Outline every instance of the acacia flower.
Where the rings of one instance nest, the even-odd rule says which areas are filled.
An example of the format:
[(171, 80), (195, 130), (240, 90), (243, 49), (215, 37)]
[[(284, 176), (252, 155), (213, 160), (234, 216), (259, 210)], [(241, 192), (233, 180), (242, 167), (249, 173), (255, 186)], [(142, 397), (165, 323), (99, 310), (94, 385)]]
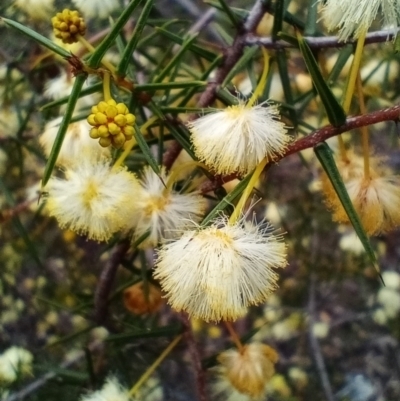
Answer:
[(339, 39), (345, 41), (351, 37), (358, 38), (362, 33), (367, 31), (377, 16), (379, 8), (382, 13), (383, 26), (388, 26), (397, 27), (400, 14), (400, 0), (362, 0), (358, 1), (350, 0), (326, 0), (321, 10), (322, 17), (329, 31), (339, 29)]
[(108, 18), (113, 11), (117, 9), (120, 5), (119, 0), (71, 0), (77, 8), (78, 7), (87, 18)]
[(185, 310), (190, 316), (208, 321), (235, 320), (246, 314), (248, 306), (264, 302), (275, 288), (278, 276), (273, 269), (286, 266), (286, 247), (280, 235), (272, 235), (270, 225), (263, 223), (250, 228), (245, 224), (244, 217), (234, 224), (230, 225), (225, 217), (219, 217), (212, 225), (207, 227), (185, 232), (180, 239), (162, 246), (158, 254), (154, 277), (158, 279), (170, 305), (177, 311)]
[[(110, 151), (108, 148), (104, 148), (90, 138), (87, 133), (90, 128), (89, 124), (84, 120), (69, 124), (57, 161), (57, 165), (67, 166), (81, 162), (81, 158), (86, 157), (92, 158), (97, 156), (110, 157)], [(43, 134), (39, 137), (39, 141), (47, 157), (49, 156), (57, 135), (62, 117), (55, 119), (46, 124)]]
[(217, 370), (221, 380), (215, 385), (215, 392), (229, 392), (230, 387), (243, 395), (257, 399), (265, 395), (267, 385), (275, 372), (275, 365), (278, 360), (278, 354), (273, 348), (261, 343), (254, 342), (254, 343), (244, 345), (242, 350), (231, 349), (220, 354), (218, 360), (221, 365)]
[(279, 112), (277, 106), (270, 105), (265, 107), (266, 102), (252, 107), (242, 102), (237, 105), (230, 106), (225, 109), (207, 114), (187, 124), (191, 133), (191, 139), (197, 157), (215, 170), (219, 174), (227, 174), (235, 172), (247, 173), (254, 169), (265, 157), (272, 160), (277, 156), (283, 154), (290, 140), (284, 125), (279, 119)]
[(94, 139), (99, 139), (99, 144), (104, 147), (112, 145), (116, 148), (121, 148), (125, 142), (131, 140), (135, 129), (133, 127), (136, 119), (134, 115), (130, 113), (126, 105), (122, 103), (117, 103), (113, 98), (106, 101), (101, 101), (96, 105), (92, 107), (92, 114), (89, 115), (87, 119), (88, 123), (93, 127), (90, 131), (90, 137)]
[(159, 177), (148, 165), (144, 170), (140, 182), (142, 188), (141, 195), (135, 198), (135, 206), (132, 212), (132, 216), (130, 224), (134, 229), (134, 238), (137, 239), (147, 232), (151, 232), (144, 243), (147, 246), (155, 246), (162, 240), (176, 238), (186, 230), (194, 227), (196, 222), (200, 221), (205, 211), (207, 204), (206, 199), (196, 193), (180, 193), (165, 187), (165, 184), (169, 182), (170, 177), (162, 167)]
[(65, 170), (65, 179), (51, 178), (46, 186), (47, 196), (47, 209), (50, 215), (56, 217), (61, 227), (68, 228), (81, 234), (86, 234), (88, 238), (100, 241), (106, 241), (116, 232), (126, 227), (130, 211), (129, 207), (141, 189), (135, 176), (123, 168), (111, 169), (108, 160), (95, 160), (88, 158), (81, 158), (81, 163), (73, 165)]
[(86, 31), (86, 26), (84, 20), (80, 16), (78, 11), (74, 10), (64, 9), (61, 13), (57, 13), (52, 19), (53, 30), (55, 37), (61, 39), (65, 43), (71, 44), (77, 42), (79, 35), (83, 37)]
[(24, 12), (29, 15), (29, 17), (35, 20), (46, 20), (53, 12), (54, 0), (14, 0), (14, 5)]
[[(366, 232), (370, 235), (378, 234), (383, 232), (390, 231), (400, 224), (400, 177), (392, 174), (389, 169), (385, 169), (378, 157), (370, 158), (368, 176), (365, 175), (363, 158), (349, 151), (347, 160), (342, 160), (337, 161), (337, 166), (340, 172), (347, 191), (355, 209), (358, 214)], [(325, 174), (322, 177), (322, 188), (327, 206), (333, 211), (333, 220), (342, 223), (349, 223), (348, 217), (332, 185)]]
[(4, 353), (0, 355), (0, 384), (5, 383), (9, 384), (15, 381), (18, 377), (31, 374), (32, 372), (32, 367), (33, 355), (27, 350), (23, 348), (15, 346), (11, 346), (13, 347), (8, 348)]
[(85, 395), (81, 397), (81, 401), (128, 401), (131, 399), (129, 395), (129, 391), (120, 384), (117, 378), (113, 377), (109, 377), (101, 389), (94, 392), (90, 394)]

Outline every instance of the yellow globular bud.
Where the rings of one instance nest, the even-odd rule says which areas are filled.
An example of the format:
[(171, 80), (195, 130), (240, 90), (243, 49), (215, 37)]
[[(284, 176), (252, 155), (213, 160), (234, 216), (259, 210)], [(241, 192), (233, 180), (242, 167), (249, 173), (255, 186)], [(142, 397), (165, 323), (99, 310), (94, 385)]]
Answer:
[(64, 9), (61, 13), (57, 13), (52, 19), (53, 30), (55, 37), (61, 39), (65, 43), (69, 44), (74, 43), (78, 41), (78, 36), (81, 35), (81, 36), (85, 35), (86, 29), (86, 25), (84, 21), (80, 16), (78, 11), (74, 10)]
[(136, 119), (134, 115), (130, 113), (126, 105), (122, 103), (118, 103), (113, 99), (106, 101), (102, 101), (91, 108), (91, 113), (87, 118), (88, 123), (93, 127), (90, 132), (90, 137), (94, 139), (100, 138), (99, 142), (102, 147), (112, 146), (118, 149), (122, 147), (126, 141), (130, 140), (134, 133), (134, 124)]
[(104, 137), (99, 139), (99, 144), (103, 147), (109, 147), (111, 144), (111, 137)]

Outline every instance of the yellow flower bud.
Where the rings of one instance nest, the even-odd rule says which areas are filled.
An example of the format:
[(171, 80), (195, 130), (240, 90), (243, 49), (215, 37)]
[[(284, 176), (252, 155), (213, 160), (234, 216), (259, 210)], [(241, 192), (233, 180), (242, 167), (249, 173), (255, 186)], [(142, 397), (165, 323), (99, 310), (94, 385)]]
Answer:
[(92, 125), (102, 124), (106, 124), (108, 121), (107, 116), (104, 114), (100, 112), (96, 113), (94, 116), (94, 117), (95, 124)]
[(125, 135), (121, 133), (112, 137), (112, 140), (114, 147), (118, 149), (122, 147), (126, 140)]
[(99, 139), (99, 144), (103, 147), (107, 147), (111, 145), (111, 137), (107, 136), (109, 137), (103, 137)]
[(86, 31), (86, 26), (84, 20), (79, 15), (78, 11), (72, 11), (68, 9), (64, 9), (61, 13), (57, 13), (52, 19), (53, 29), (55, 37), (59, 38), (65, 43), (69, 43), (69, 44), (77, 42), (79, 39), (79, 35), (83, 36)]
[(121, 133), (121, 129), (117, 124), (113, 123), (109, 123), (108, 126), (108, 130), (111, 135), (116, 135), (120, 133)]
[(126, 120), (126, 124), (131, 125), (133, 125), (135, 123), (136, 119), (134, 115), (130, 113), (129, 113), (125, 115)]
[(115, 116), (114, 120), (117, 125), (121, 127), (125, 126), (127, 122), (126, 117), (124, 115), (120, 114), (119, 114)]
[(90, 136), (95, 139), (100, 138), (99, 142), (101, 146), (105, 147), (111, 145), (117, 148), (121, 148), (127, 140), (131, 139), (134, 133), (133, 125), (136, 119), (134, 115), (130, 113), (126, 105), (122, 103), (118, 103), (118, 105), (114, 99), (108, 99), (110, 100), (100, 102), (91, 108), (92, 113), (87, 118), (87, 122), (93, 127), (90, 132)]

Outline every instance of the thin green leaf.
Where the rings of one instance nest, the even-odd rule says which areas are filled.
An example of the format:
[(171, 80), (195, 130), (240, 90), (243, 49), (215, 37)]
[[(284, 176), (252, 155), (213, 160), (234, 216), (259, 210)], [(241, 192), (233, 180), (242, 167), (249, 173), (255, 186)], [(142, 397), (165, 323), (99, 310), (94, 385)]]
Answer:
[(285, 1), (283, 0), (277, 0), (275, 4), (274, 21), (272, 31), (272, 38), (275, 42), (278, 38), (278, 33), (282, 31), (284, 15), (285, 15)]
[[(213, 61), (217, 55), (214, 53), (197, 45), (193, 44), (192, 43), (190, 47), (189, 45), (189, 49), (193, 52), (200, 55), (202, 57), (209, 61)], [(164, 36), (168, 38), (174, 42), (181, 45), (183, 44), (184, 40), (183, 38), (167, 30), (160, 27), (156, 27), (155, 30)]]
[(139, 84), (135, 86), (135, 89), (139, 91), (163, 90), (177, 89), (186, 88), (197, 88), (206, 86), (208, 82), (202, 81), (179, 81), (175, 82), (157, 82), (145, 84)]
[[(201, 81), (206, 80), (217, 65), (219, 64), (223, 57), (221, 54), (220, 56), (216, 57), (214, 61), (210, 64), (205, 72), (201, 75), (200, 79)], [(185, 106), (196, 92), (198, 88), (193, 88), (187, 92), (185, 96), (178, 105), (178, 107)]]
[(307, 13), (307, 18), (304, 31), (304, 36), (315, 36), (317, 31), (317, 26), (318, 6), (318, 2), (314, 1), (310, 1), (308, 6)]
[(137, 142), (137, 143), (148, 163), (156, 174), (159, 175), (160, 173), (160, 169), (157, 162), (152, 153), (142, 133), (141, 132), (139, 127), (135, 123), (134, 127), (135, 131), (134, 132), (134, 136)]
[(222, 211), (224, 211), (227, 207), (232, 205), (233, 201), (244, 191), (248, 184), (252, 176), (253, 172), (251, 172), (225, 197), (222, 201), (218, 203), (210, 213), (205, 217), (201, 223), (201, 226), (205, 227), (211, 223), (214, 219), (220, 215)]
[[(103, 84), (104, 83), (100, 82), (93, 85), (82, 90), (79, 95), (79, 98), (98, 92), (102, 92)], [(42, 111), (65, 104), (69, 101), (70, 97), (69, 95), (48, 103), (42, 106), (41, 106), (39, 110)]]
[(154, 102), (150, 102), (149, 105), (150, 108), (153, 112), (165, 125), (170, 131), (172, 135), (178, 142), (184, 150), (186, 150), (193, 160), (197, 160), (197, 159), (194, 153), (190, 142), (189, 135), (184, 131), (183, 127), (179, 126), (174, 126), (165, 116), (163, 112)]
[(222, 88), (225, 88), (231, 81), (233, 77), (246, 68), (246, 66), (248, 63), (255, 55), (258, 52), (259, 48), (258, 46), (253, 46), (251, 47), (245, 48), (243, 54), (238, 61), (229, 72), (226, 76), (224, 80), (221, 85)]
[(51, 175), (57, 160), (62, 144), (73, 114), (75, 106), (84, 83), (87, 77), (85, 74), (79, 74), (76, 78), (70, 95), (68, 104), (62, 120), (55, 140), (47, 162), (45, 168), (42, 180), (42, 188), (46, 185)]
[[(290, 81), (289, 73), (288, 68), (288, 62), (285, 50), (279, 49), (276, 53), (276, 59), (279, 73), (286, 101), (289, 105), (293, 105), (294, 103), (292, 88)], [(289, 110), (290, 118), (295, 128), (297, 125), (297, 115), (295, 109)]]
[(226, 0), (218, 0), (222, 9), (225, 13), (231, 22), (234, 27), (239, 28), (239, 20), (237, 16), (231, 9), (225, 1)]
[(359, 217), (352, 203), (334, 160), (332, 152), (328, 145), (324, 142), (314, 147), (314, 151), (317, 157), (329, 179), (343, 207), (361, 242), (371, 262), (380, 275), (380, 271), (375, 254), (369, 241), (369, 239), (363, 227)]
[(121, 60), (118, 66), (117, 73), (118, 75), (125, 76), (129, 65), (132, 59), (132, 55), (137, 46), (140, 37), (147, 22), (149, 15), (154, 3), (154, 0), (147, 0), (141, 13), (136, 23), (136, 25), (131, 37), (122, 55)]
[(88, 66), (91, 68), (98, 68), (100, 64), (102, 59), (108, 50), (112, 45), (135, 9), (143, 0), (132, 0), (124, 10), (109, 33), (97, 47), (91, 56), (88, 61)]
[(56, 44), (52, 41), (36, 32), (28, 27), (17, 22), (6, 18), (0, 17), (0, 20), (5, 22), (8, 25), (16, 29), (45, 47), (64, 58), (67, 58), (71, 56), (71, 53)]
[(329, 74), (328, 83), (330, 85), (336, 82), (339, 77), (340, 74), (351, 55), (353, 54), (354, 48), (352, 45), (349, 45), (344, 47), (344, 48), (340, 50), (339, 54), (334, 66)]
[(182, 325), (178, 324), (171, 325), (158, 328), (147, 329), (141, 330), (137, 330), (121, 334), (110, 335), (103, 341), (108, 342), (129, 342), (133, 339), (147, 338), (162, 337), (171, 336), (175, 336), (182, 333), (183, 329)]
[(177, 64), (185, 52), (190, 48), (197, 37), (197, 33), (196, 35), (192, 35), (188, 36), (185, 38), (179, 51), (174, 55), (170, 61), (158, 75), (154, 80), (154, 81), (161, 82), (168, 74)]
[(314, 85), (320, 97), (326, 111), (330, 123), (334, 126), (341, 126), (347, 119), (342, 107), (336, 99), (324, 79), (310, 48), (304, 38), (297, 32), (297, 36), (299, 43), (299, 47), (308, 70), (311, 76)]

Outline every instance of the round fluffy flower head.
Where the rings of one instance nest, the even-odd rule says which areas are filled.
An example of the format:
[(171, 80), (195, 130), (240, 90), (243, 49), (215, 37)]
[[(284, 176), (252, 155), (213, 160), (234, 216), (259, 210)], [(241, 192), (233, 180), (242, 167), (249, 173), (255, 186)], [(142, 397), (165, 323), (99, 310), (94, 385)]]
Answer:
[(208, 321), (235, 320), (245, 315), (248, 306), (258, 304), (266, 300), (276, 286), (278, 276), (272, 268), (284, 267), (287, 263), (286, 258), (286, 247), (281, 237), (272, 235), (269, 226), (264, 224), (248, 228), (243, 219), (233, 225), (229, 225), (226, 218), (221, 217), (210, 226), (196, 230), (185, 232), (181, 238), (162, 247), (159, 252), (154, 277), (159, 280), (169, 302), (174, 309), (178, 311), (184, 310), (191, 316)]
[(219, 372), (222, 377), (228, 380), (230, 384), (235, 390), (252, 398), (260, 398), (265, 394), (266, 386), (275, 372), (275, 365), (278, 360), (278, 354), (273, 348), (261, 343), (253, 343), (244, 346), (240, 351), (233, 349), (224, 352), (219, 355), (218, 360), (221, 365)]
[[(57, 161), (57, 165), (68, 166), (76, 163), (80, 163), (82, 158), (97, 156), (110, 157), (110, 150), (103, 148), (97, 143), (92, 140), (87, 134), (89, 127), (88, 123), (83, 120), (69, 124)], [(47, 123), (44, 131), (39, 140), (46, 156), (49, 156), (55, 140), (59, 127), (62, 118), (61, 117)]]
[(75, 164), (65, 171), (65, 179), (53, 178), (46, 184), (47, 198), (47, 209), (50, 215), (56, 217), (61, 227), (65, 227), (82, 234), (86, 234), (88, 238), (100, 241), (108, 240), (114, 233), (126, 227), (126, 223), (129, 215), (129, 204), (141, 189), (135, 176), (122, 168), (111, 169), (108, 161), (102, 160), (98, 161), (88, 158), (83, 158), (79, 164)]
[(28, 351), (20, 347), (14, 346), (7, 349), (0, 357), (0, 383), (11, 383), (15, 381), (20, 376), (29, 375), (32, 371), (32, 367), (33, 355)]
[(367, 31), (376, 17), (381, 8), (383, 24), (385, 26), (397, 26), (400, 13), (400, 0), (394, 0), (326, 0), (321, 10), (323, 19), (329, 31), (339, 29), (339, 39), (345, 41), (350, 37), (358, 38), (362, 32)]
[(130, 401), (129, 391), (120, 384), (117, 378), (113, 377), (109, 377), (101, 389), (96, 391), (92, 393), (81, 397), (81, 401)]
[(31, 18), (35, 20), (47, 20), (53, 11), (54, 0), (14, 0), (14, 4)]
[(94, 139), (98, 139), (101, 146), (105, 147), (112, 146), (118, 149), (122, 147), (126, 141), (128, 141), (132, 138), (134, 131), (133, 126), (136, 120), (134, 115), (130, 113), (126, 105), (122, 103), (117, 103), (112, 99), (106, 101), (102, 101), (92, 107), (92, 114), (89, 115), (87, 119), (88, 123), (93, 127), (90, 131), (90, 137)]
[(65, 43), (69, 44), (77, 42), (79, 35), (84, 36), (86, 31), (86, 26), (84, 20), (80, 16), (78, 11), (74, 10), (64, 9), (61, 13), (57, 13), (52, 19), (53, 30), (55, 37), (61, 39)]
[(162, 167), (159, 177), (148, 165), (144, 170), (140, 182), (143, 190), (140, 197), (135, 198), (135, 207), (133, 210), (131, 225), (134, 229), (134, 238), (137, 239), (147, 232), (151, 232), (142, 245), (149, 246), (155, 246), (162, 240), (175, 238), (179, 236), (186, 230), (194, 227), (196, 222), (200, 221), (205, 211), (207, 204), (206, 199), (196, 193), (179, 193), (165, 187), (165, 183), (169, 182), (169, 176)]
[(113, 11), (118, 8), (120, 4), (118, 0), (72, 0), (75, 6), (81, 10), (85, 17), (92, 18), (108, 18)]
[[(369, 178), (357, 177), (344, 182), (351, 200), (360, 218), (364, 228), (368, 235), (373, 235), (389, 231), (400, 225), (400, 176), (385, 176), (374, 173)], [(348, 217), (336, 195), (327, 200), (328, 205), (333, 211), (333, 219), (338, 222), (345, 223), (349, 222)]]
[(188, 124), (194, 149), (197, 157), (215, 170), (219, 174), (227, 174), (235, 172), (247, 173), (252, 170), (267, 156), (271, 161), (278, 155), (283, 154), (291, 138), (286, 133), (285, 125), (278, 120), (279, 112), (276, 106), (264, 107), (265, 103), (250, 107), (243, 103), (238, 105), (230, 106), (223, 110), (205, 115)]

